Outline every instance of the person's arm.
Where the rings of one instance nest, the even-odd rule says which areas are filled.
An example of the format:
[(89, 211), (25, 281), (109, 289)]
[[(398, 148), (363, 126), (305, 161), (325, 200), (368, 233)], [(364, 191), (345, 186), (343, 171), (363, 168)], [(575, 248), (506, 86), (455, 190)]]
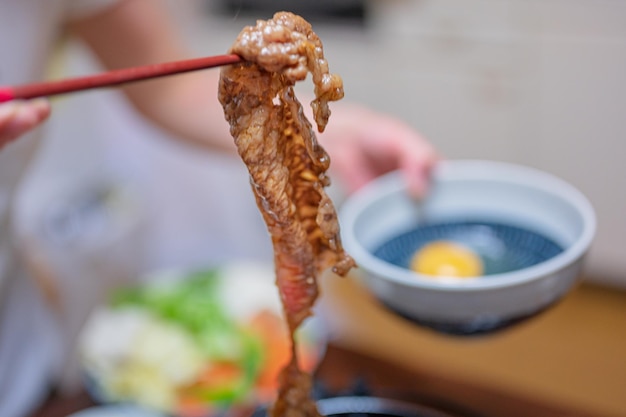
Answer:
[(0, 149), (40, 124), (50, 115), (50, 107), (47, 100), (38, 99), (40, 100), (22, 101), (17, 101), (0, 104)]
[[(320, 141), (329, 152), (334, 170), (349, 192), (354, 191), (368, 181), (381, 174), (394, 169), (402, 169), (406, 176), (411, 192), (416, 195), (422, 195), (427, 187), (429, 173), (437, 158), (434, 148), (414, 130), (399, 120), (352, 103), (331, 103), (332, 116), (326, 131), (320, 135)], [(88, 44), (107, 68), (118, 68), (164, 62), (188, 58), (189, 54), (158, 0), (120, 0), (119, 4), (102, 13), (72, 24), (71, 29)], [(219, 70), (207, 70), (130, 85), (125, 91), (132, 102), (142, 113), (161, 126), (195, 143), (231, 150), (235, 150), (221, 106), (217, 98)]]
[[(173, 61), (190, 58), (190, 51), (185, 47), (161, 2), (156, 0), (121, 0), (118, 4), (96, 15), (70, 23), (70, 30), (87, 44), (107, 69), (114, 69)], [(124, 91), (134, 106), (151, 121), (181, 138), (202, 146), (231, 151), (235, 149), (217, 97), (219, 69), (211, 69), (136, 83), (124, 87)]]

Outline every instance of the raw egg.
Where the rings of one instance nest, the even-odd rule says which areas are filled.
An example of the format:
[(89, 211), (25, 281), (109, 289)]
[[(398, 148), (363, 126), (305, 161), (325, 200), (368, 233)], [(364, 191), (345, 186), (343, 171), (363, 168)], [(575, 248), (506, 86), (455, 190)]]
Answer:
[(461, 244), (450, 241), (444, 241), (440, 240), (429, 243), (420, 248), (411, 259), (411, 269), (416, 272), (424, 275), (454, 277), (476, 277), (482, 275), (484, 269), (481, 257), (471, 249)]

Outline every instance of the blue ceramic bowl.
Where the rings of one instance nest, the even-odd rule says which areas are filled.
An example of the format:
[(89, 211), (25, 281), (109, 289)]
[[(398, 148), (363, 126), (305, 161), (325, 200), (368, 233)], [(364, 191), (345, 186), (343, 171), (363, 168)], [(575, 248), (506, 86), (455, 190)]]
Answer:
[[(546, 309), (562, 297), (578, 281), (584, 257), (593, 239), (596, 222), (593, 208), (585, 196), (569, 184), (550, 174), (520, 165), (487, 161), (445, 161), (434, 171), (431, 191), (423, 201), (418, 202), (408, 197), (401, 173), (393, 172), (376, 180), (349, 198), (341, 207), (340, 216), (344, 246), (360, 266), (357, 273), (366, 287), (386, 306), (403, 317), (444, 332), (459, 334), (474, 334), (494, 331), (521, 321)], [(424, 244), (439, 239), (458, 241), (469, 246), (479, 254), (485, 266), (485, 276), (468, 279), (424, 276), (409, 269), (407, 264), (411, 255)]]

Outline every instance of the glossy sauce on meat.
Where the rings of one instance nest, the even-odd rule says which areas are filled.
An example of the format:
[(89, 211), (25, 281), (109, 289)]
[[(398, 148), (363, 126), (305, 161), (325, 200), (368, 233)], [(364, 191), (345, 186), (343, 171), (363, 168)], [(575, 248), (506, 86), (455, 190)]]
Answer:
[(318, 130), (323, 131), (330, 115), (328, 103), (344, 97), (341, 77), (329, 73), (321, 42), (309, 23), (300, 17), (286, 12), (279, 12), (271, 19), (243, 29), (230, 51), (241, 56), (246, 62), (222, 68), (219, 97), (240, 155), (248, 169), (253, 192), (272, 239), (277, 283), (292, 341), (292, 359), (281, 372), (278, 397), (271, 411), (273, 417), (319, 416), (314, 401), (310, 399), (311, 377), (299, 369), (293, 334), (304, 319), (309, 316), (318, 294), (317, 277), (330, 266), (338, 275), (345, 275), (355, 263), (342, 248), (335, 209), (324, 188), (330, 184), (326, 172), (331, 161), (317, 140), (311, 124), (305, 117), (300, 102), (296, 99), (293, 86), (311, 73), (316, 96), (311, 104)]

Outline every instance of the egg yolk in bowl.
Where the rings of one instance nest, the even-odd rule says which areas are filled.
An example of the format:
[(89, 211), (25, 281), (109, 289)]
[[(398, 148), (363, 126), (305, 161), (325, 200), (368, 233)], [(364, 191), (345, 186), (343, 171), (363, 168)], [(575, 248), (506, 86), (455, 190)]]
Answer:
[(427, 244), (416, 251), (410, 262), (410, 268), (414, 271), (424, 275), (466, 278), (482, 276), (484, 272), (484, 267), (481, 257), (471, 249), (464, 245), (451, 241), (438, 240)]

